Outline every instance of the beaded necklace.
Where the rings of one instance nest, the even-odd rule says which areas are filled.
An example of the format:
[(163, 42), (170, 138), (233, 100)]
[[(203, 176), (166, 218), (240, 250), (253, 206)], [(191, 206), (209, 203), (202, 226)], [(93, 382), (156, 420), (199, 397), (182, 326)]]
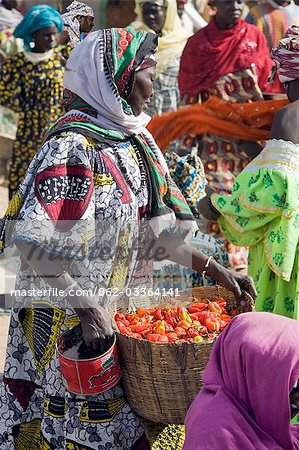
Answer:
[(146, 181), (147, 179), (145, 166), (139, 149), (135, 142), (132, 140), (129, 141), (134, 149), (137, 159), (141, 177), (141, 183), (139, 188), (136, 188), (130, 178), (128, 174), (127, 168), (122, 159), (117, 146), (116, 145), (114, 146), (115, 154), (117, 158), (119, 165), (121, 171), (123, 175), (126, 182), (136, 197), (137, 196), (138, 196), (146, 186)]

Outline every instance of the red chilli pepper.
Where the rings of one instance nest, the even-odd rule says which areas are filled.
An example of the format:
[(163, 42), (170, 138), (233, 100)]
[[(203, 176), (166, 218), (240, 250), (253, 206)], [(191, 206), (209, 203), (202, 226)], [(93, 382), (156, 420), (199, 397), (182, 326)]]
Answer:
[(208, 305), (208, 309), (212, 312), (219, 314), (223, 313), (222, 312), (222, 307), (216, 302), (210, 302)]

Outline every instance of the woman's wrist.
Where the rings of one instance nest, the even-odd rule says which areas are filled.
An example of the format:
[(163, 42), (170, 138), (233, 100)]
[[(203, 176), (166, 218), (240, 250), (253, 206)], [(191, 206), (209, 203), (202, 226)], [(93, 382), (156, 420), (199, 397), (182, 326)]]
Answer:
[(207, 204), (211, 214), (212, 214), (212, 216), (216, 218), (215, 221), (220, 215), (220, 214), (218, 210), (214, 207), (211, 199), (211, 196), (209, 196)]
[(218, 278), (220, 273), (223, 268), (223, 267), (212, 258), (209, 263), (207, 268), (205, 268), (205, 276), (213, 279), (218, 282)]
[(200, 202), (198, 207), (199, 211), (199, 213), (203, 215), (206, 219), (214, 221), (216, 221), (220, 215), (219, 211), (214, 207), (211, 200), (211, 195), (215, 192), (206, 192), (207, 194)]

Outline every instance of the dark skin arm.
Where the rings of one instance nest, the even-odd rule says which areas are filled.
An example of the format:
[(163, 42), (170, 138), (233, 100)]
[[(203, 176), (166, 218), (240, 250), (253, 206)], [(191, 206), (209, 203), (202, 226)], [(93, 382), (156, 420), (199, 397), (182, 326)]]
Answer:
[[(73, 306), (80, 319), (84, 341), (87, 346), (91, 346), (95, 349), (101, 349), (102, 345), (104, 346), (103, 337), (112, 336), (114, 332), (113, 324), (110, 315), (100, 306), (96, 303), (94, 299), (84, 294), (77, 296), (68, 296), (67, 299)], [(64, 273), (64, 268), (62, 263), (58, 258), (50, 259), (49, 254), (33, 244), (21, 240), (16, 242), (16, 246), (26, 261), (39, 276), (50, 286), (59, 290), (65, 290), (75, 282), (75, 281), (69, 273)], [(73, 288), (80, 290), (80, 285), (78, 284)], [(95, 326), (96, 331), (91, 325)], [(60, 273), (61, 276), (57, 277)]]
[(257, 298), (257, 294), (252, 279), (248, 276), (229, 270), (220, 265), (212, 258), (209, 264), (209, 268), (205, 269), (205, 265), (208, 257), (200, 251), (170, 235), (163, 234), (161, 238), (157, 240), (156, 246), (161, 245), (166, 251), (166, 259), (194, 270), (198, 272), (202, 272), (206, 269), (207, 276), (213, 278), (217, 283), (233, 292), (236, 298), (240, 298), (244, 291), (250, 294), (253, 299)]
[(217, 221), (217, 220), (220, 215), (220, 213), (214, 209), (211, 208), (211, 204), (210, 201), (211, 195), (216, 192), (208, 186), (206, 188), (206, 197), (205, 197), (200, 201), (198, 209), (199, 209), (200, 214), (204, 216), (207, 219), (213, 221)]
[(250, 159), (251, 160), (252, 160), (257, 156), (259, 155), (263, 148), (258, 142), (246, 141), (240, 141), (240, 145), (242, 149)]

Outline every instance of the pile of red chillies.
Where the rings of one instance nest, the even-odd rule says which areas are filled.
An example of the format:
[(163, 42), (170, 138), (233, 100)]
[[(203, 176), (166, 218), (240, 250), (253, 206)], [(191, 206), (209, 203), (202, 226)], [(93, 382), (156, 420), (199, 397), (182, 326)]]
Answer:
[(222, 297), (213, 301), (205, 300), (199, 300), (194, 297), (194, 301), (186, 307), (182, 306), (178, 307), (164, 307), (138, 308), (136, 312), (124, 314), (120, 313), (115, 314), (115, 321), (120, 333), (124, 334), (133, 338), (147, 340), (154, 343), (161, 343), (166, 344), (170, 342), (199, 342), (205, 339), (215, 339), (226, 326), (239, 311), (235, 309), (226, 309), (227, 303)]

